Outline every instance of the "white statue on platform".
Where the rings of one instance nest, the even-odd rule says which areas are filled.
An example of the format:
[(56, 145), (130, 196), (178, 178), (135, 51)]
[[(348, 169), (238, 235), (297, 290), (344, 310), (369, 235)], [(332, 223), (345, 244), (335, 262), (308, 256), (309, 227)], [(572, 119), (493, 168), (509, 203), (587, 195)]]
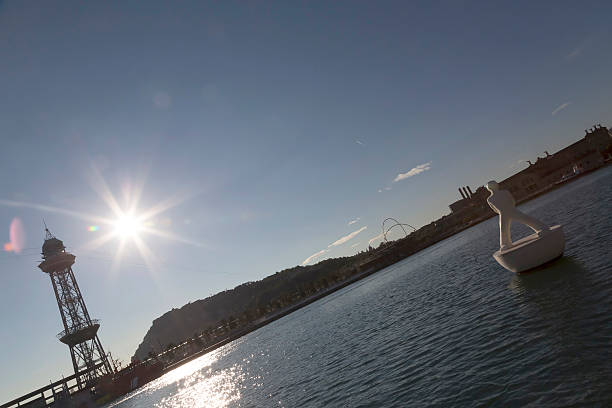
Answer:
[(494, 181), (490, 181), (485, 187), (492, 193), (487, 199), (487, 203), (499, 215), (500, 237), (500, 250), (508, 249), (512, 246), (511, 233), (510, 229), (512, 221), (516, 221), (527, 225), (537, 233), (542, 234), (548, 231), (548, 227), (536, 219), (516, 209), (515, 205), (515, 201), (511, 193), (506, 190), (500, 190), (498, 183)]
[[(488, 205), (499, 215), (500, 241), (500, 250), (494, 253), (493, 257), (505, 268), (514, 272), (520, 272), (537, 267), (562, 255), (565, 241), (561, 225), (557, 225), (550, 228), (538, 220), (516, 209), (514, 197), (506, 190), (501, 190), (497, 182), (491, 181), (485, 186), (491, 193), (487, 200)], [(513, 221), (523, 223), (536, 232), (515, 242), (511, 238), (511, 225)]]

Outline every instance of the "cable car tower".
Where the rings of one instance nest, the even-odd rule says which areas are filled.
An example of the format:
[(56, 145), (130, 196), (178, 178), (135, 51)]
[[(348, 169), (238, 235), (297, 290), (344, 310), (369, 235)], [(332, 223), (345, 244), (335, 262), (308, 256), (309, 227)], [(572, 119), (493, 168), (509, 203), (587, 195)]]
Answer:
[(62, 343), (68, 345), (79, 390), (93, 386), (101, 376), (114, 372), (107, 356), (97, 335), (100, 325), (98, 320), (91, 319), (75, 277), (72, 267), (75, 261), (75, 256), (65, 251), (65, 247), (62, 241), (53, 236), (45, 225), (45, 239), (42, 249), (43, 260), (38, 267), (49, 275), (56, 298), (64, 329), (57, 336)]

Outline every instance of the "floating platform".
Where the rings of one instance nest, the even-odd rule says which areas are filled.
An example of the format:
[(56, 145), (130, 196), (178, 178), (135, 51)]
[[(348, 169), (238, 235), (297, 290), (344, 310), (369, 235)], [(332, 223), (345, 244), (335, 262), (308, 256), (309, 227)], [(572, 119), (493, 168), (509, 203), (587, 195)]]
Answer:
[(559, 257), (563, 254), (565, 243), (563, 229), (561, 225), (556, 225), (546, 230), (539, 233), (534, 233), (513, 243), (512, 247), (503, 250), (499, 250), (493, 254), (494, 259), (501, 265), (508, 270), (517, 273), (524, 272), (542, 265)]

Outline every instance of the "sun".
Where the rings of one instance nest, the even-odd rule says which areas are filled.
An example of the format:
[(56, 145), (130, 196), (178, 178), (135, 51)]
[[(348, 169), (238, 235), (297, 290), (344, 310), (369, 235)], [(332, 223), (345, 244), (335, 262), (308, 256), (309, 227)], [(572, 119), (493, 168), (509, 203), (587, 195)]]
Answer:
[(143, 230), (144, 226), (142, 220), (138, 217), (132, 214), (123, 214), (116, 219), (114, 223), (115, 233), (122, 238), (136, 237)]
[(156, 218), (161, 214), (178, 205), (197, 194), (197, 191), (188, 191), (181, 194), (174, 194), (166, 197), (150, 208), (142, 208), (139, 203), (144, 183), (144, 179), (134, 184), (126, 182), (122, 188), (125, 201), (121, 204), (112, 192), (99, 170), (92, 164), (90, 176), (90, 183), (92, 188), (104, 202), (110, 211), (111, 217), (98, 216), (61, 209), (51, 209), (64, 214), (70, 215), (96, 223), (87, 227), (88, 231), (98, 234), (95, 238), (81, 246), (79, 250), (88, 251), (96, 250), (113, 240), (117, 240), (117, 247), (113, 252), (110, 270), (111, 275), (117, 272), (126, 249), (131, 247), (136, 249), (145, 265), (154, 279), (162, 262), (154, 251), (146, 244), (147, 237), (153, 236), (171, 241), (186, 244), (200, 248), (205, 247), (202, 243), (188, 239), (165, 229), (160, 229), (160, 223)]

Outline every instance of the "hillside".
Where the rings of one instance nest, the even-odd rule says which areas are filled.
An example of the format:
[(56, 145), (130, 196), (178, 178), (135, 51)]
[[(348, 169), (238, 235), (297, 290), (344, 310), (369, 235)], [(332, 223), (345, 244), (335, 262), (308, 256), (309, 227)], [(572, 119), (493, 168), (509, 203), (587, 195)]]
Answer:
[(248, 322), (256, 319), (272, 311), (291, 304), (298, 298), (314, 292), (318, 289), (328, 287), (331, 283), (343, 280), (351, 274), (354, 264), (367, 256), (367, 252), (350, 257), (330, 259), (311, 266), (298, 266), (278, 272), (259, 281), (249, 282), (206, 298), (189, 303), (178, 309), (174, 309), (155, 319), (137, 349), (134, 356), (142, 361), (149, 352), (159, 352), (171, 344), (177, 344), (189, 338), (233, 321)]

